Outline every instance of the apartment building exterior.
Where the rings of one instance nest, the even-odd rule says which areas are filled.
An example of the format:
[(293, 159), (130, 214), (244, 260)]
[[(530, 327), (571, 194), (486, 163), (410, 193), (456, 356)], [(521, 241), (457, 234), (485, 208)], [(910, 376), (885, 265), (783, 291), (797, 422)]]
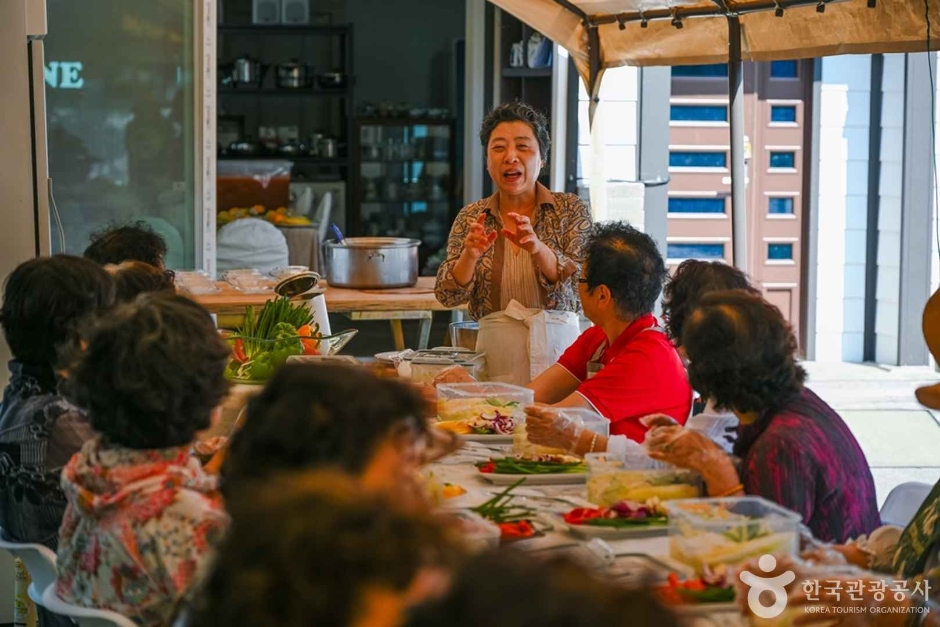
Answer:
[[(806, 296), (801, 278), (804, 217), (807, 213), (809, 189), (808, 164), (812, 135), (807, 133), (812, 109), (813, 61), (788, 61), (784, 62), (745, 64), (744, 79), (747, 173), (748, 274), (770, 302), (778, 306), (800, 335)], [(669, 175), (666, 258), (671, 268), (689, 258), (722, 260), (733, 264), (728, 106), (728, 78), (726, 65), (679, 66), (672, 69), (669, 124)]]

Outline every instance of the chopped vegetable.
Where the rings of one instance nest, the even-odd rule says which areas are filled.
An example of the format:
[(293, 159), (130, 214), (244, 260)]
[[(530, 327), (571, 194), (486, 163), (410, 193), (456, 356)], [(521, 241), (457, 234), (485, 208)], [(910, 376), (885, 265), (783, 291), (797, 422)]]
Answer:
[(514, 497), (511, 492), (525, 481), (524, 477), (486, 502), (471, 509), (475, 512), (497, 524), (501, 528), (503, 540), (512, 540), (535, 536), (535, 530), (531, 523), (531, 517), (534, 511), (530, 508), (512, 505), (511, 502)]
[(645, 503), (640, 503), (629, 501), (621, 501), (609, 507), (591, 508), (575, 508), (563, 516), (565, 522), (572, 525), (585, 525), (624, 528), (642, 526), (661, 526), (667, 524), (668, 520), (662, 509), (658, 499), (651, 499)]
[(582, 460), (562, 455), (543, 455), (541, 456), (520, 456), (492, 459), (487, 462), (480, 462), (475, 465), (481, 473), (514, 474), (520, 475), (535, 474), (575, 474), (587, 472), (586, 464)]

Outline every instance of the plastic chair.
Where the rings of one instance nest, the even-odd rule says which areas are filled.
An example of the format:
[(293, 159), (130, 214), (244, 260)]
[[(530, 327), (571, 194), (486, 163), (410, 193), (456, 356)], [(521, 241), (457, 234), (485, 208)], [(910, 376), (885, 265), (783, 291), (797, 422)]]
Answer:
[(918, 482), (908, 482), (899, 485), (892, 489), (885, 501), (880, 513), (883, 524), (905, 527), (910, 523), (934, 486), (930, 484)]
[[(43, 605), (42, 598), (43, 591), (50, 585), (54, 586), (57, 576), (56, 555), (50, 548), (34, 543), (16, 543), (0, 539), (0, 547), (8, 552), (14, 557), (22, 560), (30, 574), (32, 581), (27, 591), (29, 598), (38, 605)], [(4, 535), (0, 528), (0, 538)]]
[(51, 612), (70, 618), (81, 627), (137, 627), (135, 622), (113, 611), (104, 610), (81, 607), (64, 601), (56, 594), (54, 582), (46, 588), (42, 594), (42, 605)]

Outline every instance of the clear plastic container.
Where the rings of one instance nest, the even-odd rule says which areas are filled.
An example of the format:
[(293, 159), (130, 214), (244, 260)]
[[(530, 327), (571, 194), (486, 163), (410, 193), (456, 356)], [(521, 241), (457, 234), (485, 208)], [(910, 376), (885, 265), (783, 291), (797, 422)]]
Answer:
[[(584, 408), (564, 408), (557, 410), (560, 414), (578, 426), (604, 437), (609, 436), (610, 420), (590, 409)], [(516, 428), (513, 434), (513, 448), (515, 453), (529, 455), (563, 454), (568, 452), (563, 450), (534, 444), (528, 440), (524, 419)]]
[(467, 510), (454, 510), (448, 514), (455, 519), (470, 550), (474, 552), (481, 552), (498, 549), (500, 545), (501, 533), (500, 528), (494, 523), (484, 518), (475, 512)]
[(322, 356), (332, 356), (339, 352), (359, 331), (351, 329), (328, 336), (321, 336), (313, 338), (294, 338), (287, 340), (264, 340), (240, 336), (236, 334), (229, 335), (225, 339), (232, 349), (232, 356), (225, 372), (226, 378), (239, 383), (263, 383), (271, 377), (275, 371), (293, 357), (301, 357), (306, 344), (312, 345)]
[(586, 459), (588, 465), (587, 496), (588, 500), (600, 506), (610, 506), (620, 501), (627, 500), (643, 503), (653, 498), (657, 498), (661, 501), (680, 499), (691, 499), (700, 496), (702, 489), (701, 477), (697, 473), (650, 459), (642, 452), (619, 455), (604, 453), (587, 454)]
[(744, 497), (670, 501), (665, 506), (669, 516), (670, 557), (693, 568), (700, 575), (706, 566), (713, 568), (719, 565), (736, 565), (769, 554), (774, 556), (795, 554), (799, 548), (799, 531), (801, 516), (761, 497), (748, 496)]
[(219, 160), (217, 164), (217, 209), (222, 211), (234, 208), (248, 208), (259, 206), (272, 210), (288, 206), (290, 181), (293, 162), (285, 160)]
[(213, 294), (219, 292), (220, 290), (206, 272), (201, 271), (194, 271), (176, 272), (174, 281), (176, 286), (181, 290), (193, 295)]
[(511, 415), (519, 421), (523, 418), (523, 407), (534, 403), (534, 392), (526, 388), (502, 383), (460, 383), (438, 385), (438, 416), (441, 421), (469, 420), (497, 411)]
[(419, 350), (402, 360), (410, 365), (409, 377), (416, 383), (430, 383), (445, 370), (453, 366), (458, 365), (465, 369), (467, 373), (476, 378), (480, 375), (485, 358), (475, 352), (456, 349), (443, 349)]

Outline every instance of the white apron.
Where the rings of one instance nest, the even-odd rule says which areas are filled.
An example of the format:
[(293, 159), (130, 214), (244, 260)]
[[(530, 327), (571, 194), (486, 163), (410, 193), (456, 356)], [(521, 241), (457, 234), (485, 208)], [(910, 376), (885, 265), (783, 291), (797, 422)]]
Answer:
[(525, 308), (513, 299), (504, 311), (492, 313), (479, 320), (479, 330), (476, 351), (486, 356), (485, 380), (507, 383), (522, 386), (526, 385), (558, 361), (559, 357), (580, 335), (578, 315), (571, 312), (551, 311)]

